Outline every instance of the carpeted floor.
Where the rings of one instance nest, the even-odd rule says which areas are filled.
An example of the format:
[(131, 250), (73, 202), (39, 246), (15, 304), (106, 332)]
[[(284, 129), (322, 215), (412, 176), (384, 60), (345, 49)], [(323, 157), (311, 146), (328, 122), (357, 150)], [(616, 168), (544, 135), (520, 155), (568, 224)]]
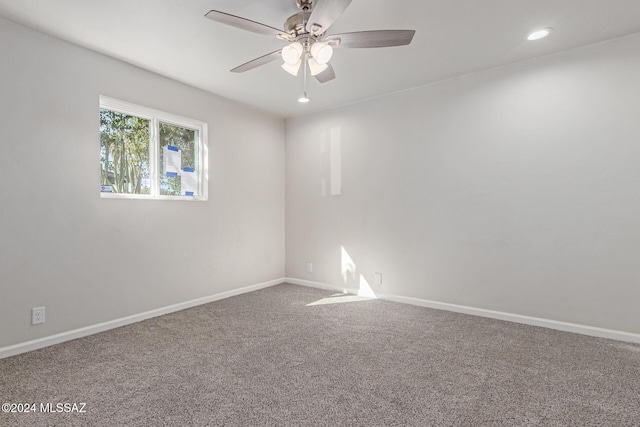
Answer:
[[(0, 426), (485, 426), (640, 426), (640, 346), (454, 313), (356, 297), (332, 296), (330, 292), (284, 284), (83, 338), (0, 361), (0, 402), (37, 403), (37, 413), (0, 414)], [(86, 403), (85, 413), (40, 413), (40, 403)]]

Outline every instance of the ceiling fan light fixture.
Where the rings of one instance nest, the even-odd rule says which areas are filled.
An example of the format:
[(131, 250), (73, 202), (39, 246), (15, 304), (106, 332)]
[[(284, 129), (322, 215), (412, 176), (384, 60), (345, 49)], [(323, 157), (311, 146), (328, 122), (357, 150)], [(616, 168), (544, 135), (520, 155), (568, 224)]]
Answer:
[(328, 64), (321, 64), (316, 61), (312, 56), (308, 60), (309, 69), (311, 76), (316, 76), (316, 75), (321, 73), (328, 68)]
[(305, 95), (301, 98), (301, 102), (307, 102), (306, 91), (308, 75), (314, 76), (319, 83), (325, 83), (336, 78), (333, 66), (329, 63), (335, 48), (371, 48), (405, 46), (410, 44), (415, 34), (415, 30), (375, 30), (326, 35), (326, 32), (344, 12), (353, 0), (295, 0), (300, 11), (290, 16), (284, 23), (284, 30), (217, 10), (211, 10), (204, 16), (213, 21), (253, 33), (274, 37), (287, 43), (284, 47), (256, 58), (232, 69), (233, 73), (243, 73), (281, 58), (283, 59), (282, 69), (295, 76), (299, 75), (300, 68), (304, 68), (303, 72)]
[(527, 39), (527, 40), (532, 41), (538, 40), (546, 37), (552, 33), (554, 29), (550, 28), (541, 28), (543, 29), (538, 29), (533, 31), (528, 34)]
[(282, 57), (285, 63), (292, 65), (296, 65), (300, 60), (304, 50), (302, 44), (298, 42), (294, 42), (284, 47), (281, 52)]
[(319, 64), (323, 65), (328, 63), (332, 56), (333, 52), (333, 48), (328, 44), (321, 42), (315, 42), (311, 47), (311, 52), (310, 50), (311, 55)]
[(286, 71), (294, 76), (297, 76), (302, 63), (302, 61), (298, 59), (298, 62), (294, 64), (290, 64), (286, 62), (282, 64), (282, 68)]
[(301, 103), (306, 103), (310, 102), (310, 98), (306, 95), (304, 95), (298, 99), (298, 102)]

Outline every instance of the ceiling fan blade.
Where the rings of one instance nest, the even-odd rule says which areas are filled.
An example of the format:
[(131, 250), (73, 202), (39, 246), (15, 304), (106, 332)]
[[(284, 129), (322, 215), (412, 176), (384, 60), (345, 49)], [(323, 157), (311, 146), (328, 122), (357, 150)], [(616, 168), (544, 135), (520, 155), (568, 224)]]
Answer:
[(204, 16), (214, 21), (218, 22), (241, 29), (268, 36), (286, 36), (285, 32), (276, 28), (247, 19), (215, 10), (211, 10)]
[(376, 30), (372, 31), (365, 31), (330, 35), (325, 37), (323, 41), (328, 43), (334, 47), (339, 48), (373, 48), (384, 47), (401, 46), (410, 44), (415, 34), (415, 30)]
[(316, 75), (315, 77), (320, 83), (324, 83), (329, 81), (335, 79), (335, 72), (331, 64), (327, 64), (328, 66), (329, 67), (322, 72)]
[(281, 58), (281, 49), (276, 51), (272, 52), (257, 58), (253, 60), (239, 66), (231, 70), (231, 72), (240, 73), (256, 68), (260, 66)]
[(306, 28), (307, 31), (315, 35), (319, 35), (327, 31), (328, 28), (339, 18), (353, 0), (316, 0), (313, 6)]

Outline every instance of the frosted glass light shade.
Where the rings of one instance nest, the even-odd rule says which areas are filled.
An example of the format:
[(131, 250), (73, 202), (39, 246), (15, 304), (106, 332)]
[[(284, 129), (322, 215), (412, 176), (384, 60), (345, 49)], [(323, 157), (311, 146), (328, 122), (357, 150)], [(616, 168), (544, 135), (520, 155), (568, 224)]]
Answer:
[(322, 72), (328, 68), (328, 64), (320, 64), (312, 57), (308, 59), (308, 62), (310, 73), (313, 77), (314, 76)]
[(310, 52), (313, 58), (320, 64), (327, 64), (331, 58), (333, 53), (333, 48), (329, 45), (325, 43), (320, 42), (316, 42), (311, 46), (311, 50)]
[(286, 62), (282, 64), (282, 68), (289, 73), (295, 76), (297, 76), (298, 73), (301, 66), (302, 62), (301, 60), (298, 60), (298, 62), (294, 64), (290, 64)]
[(286, 46), (282, 49), (281, 54), (283, 59), (287, 64), (294, 65), (300, 61), (301, 56), (303, 52), (303, 47), (300, 42), (295, 42)]

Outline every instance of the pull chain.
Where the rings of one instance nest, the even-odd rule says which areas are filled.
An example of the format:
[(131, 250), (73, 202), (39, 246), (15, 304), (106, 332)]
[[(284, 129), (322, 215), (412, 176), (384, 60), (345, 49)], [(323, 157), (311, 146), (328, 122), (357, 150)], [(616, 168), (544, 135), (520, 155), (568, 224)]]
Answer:
[(307, 69), (308, 57), (308, 53), (305, 53), (304, 58), (304, 67), (303, 86), (303, 90), (304, 98), (308, 100), (307, 91)]

